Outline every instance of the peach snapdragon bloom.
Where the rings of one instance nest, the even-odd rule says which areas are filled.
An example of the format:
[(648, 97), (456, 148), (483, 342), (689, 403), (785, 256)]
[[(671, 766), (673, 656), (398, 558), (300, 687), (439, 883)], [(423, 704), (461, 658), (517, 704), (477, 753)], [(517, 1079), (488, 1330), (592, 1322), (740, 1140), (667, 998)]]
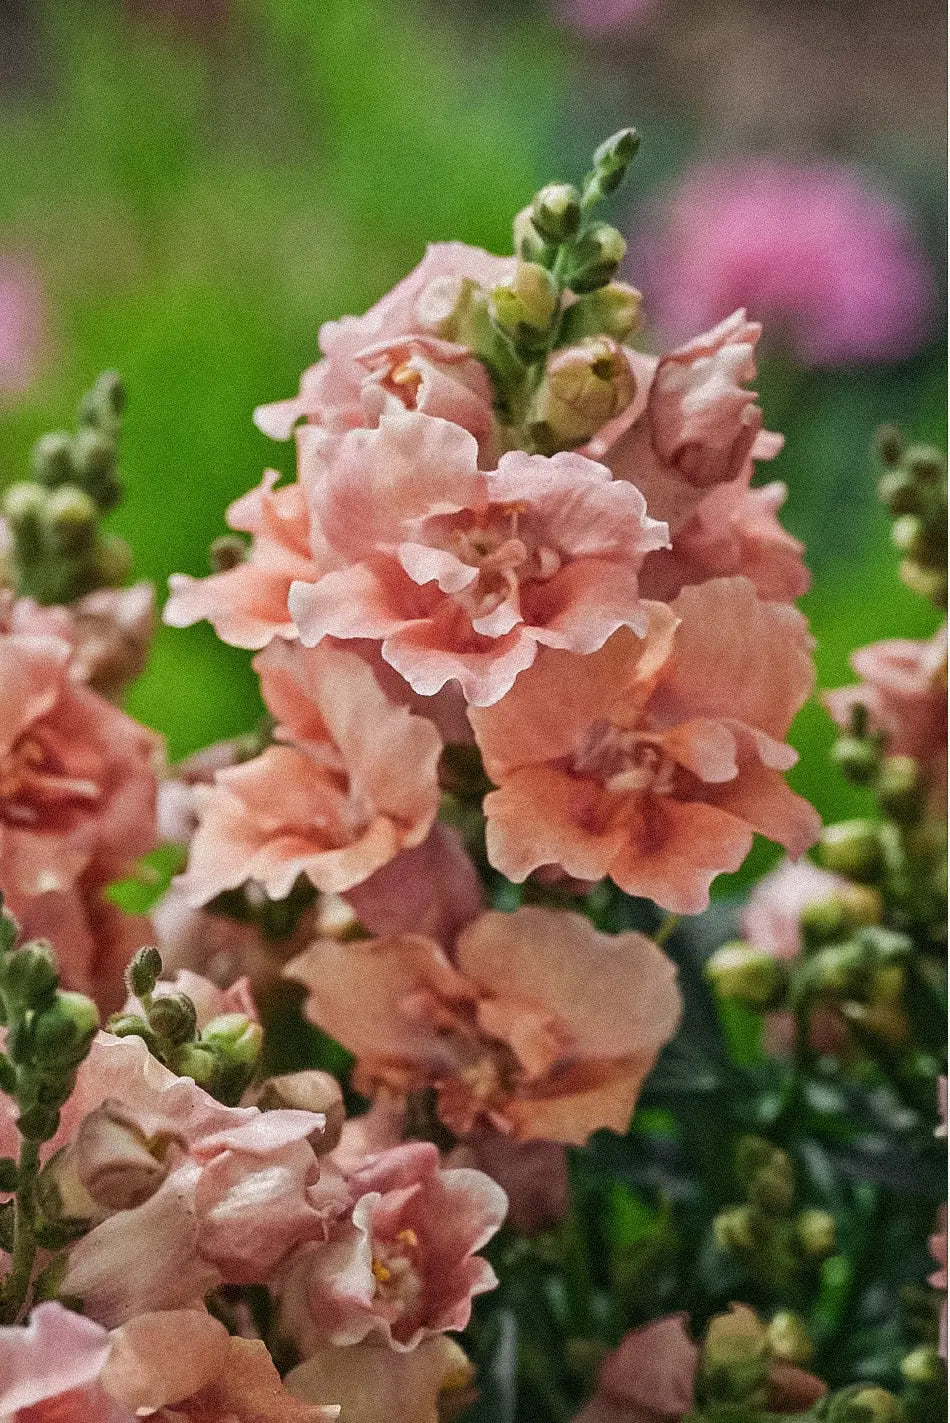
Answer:
[(0, 1416), (8, 1423), (132, 1423), (145, 1412), (158, 1423), (257, 1423), (265, 1417), (273, 1423), (321, 1423), (338, 1417), (339, 1407), (304, 1404), (285, 1391), (264, 1343), (229, 1336), (223, 1324), (201, 1310), (177, 1310), (143, 1313), (112, 1332), (55, 1302), (38, 1304), (26, 1325), (0, 1327)]
[(275, 638), (294, 640), (298, 635), (287, 608), (287, 595), (294, 580), (313, 581), (327, 562), (326, 553), (313, 531), (304, 493), (297, 482), (275, 489), (279, 474), (267, 470), (260, 485), (231, 504), (226, 517), (230, 529), (252, 536), (246, 558), (235, 566), (200, 579), (184, 574), (173, 574), (168, 582), (171, 591), (162, 616), (167, 625), (182, 628), (206, 618), (224, 642), (247, 649), (260, 650)]
[(328, 1240), (297, 1250), (280, 1287), (282, 1326), (306, 1358), (325, 1345), (348, 1346), (375, 1339), (399, 1352), (415, 1350), (426, 1338), (468, 1325), (473, 1296), (494, 1288), (497, 1281), (490, 1264), (476, 1253), (502, 1225), (507, 1205), (504, 1191), (482, 1172), (463, 1168), (441, 1169), (438, 1149), (428, 1142), (411, 1142), (367, 1159), (346, 1181), (353, 1205), (330, 1228)]
[(142, 923), (124, 920), (119, 911), (102, 899), (102, 888), (128, 872), (136, 859), (154, 846), (159, 739), (83, 683), (70, 643), (61, 637), (0, 632), (0, 891), (27, 934), (46, 934), (59, 944), (64, 983), (107, 999), (114, 998), (121, 975), (117, 962), (127, 949), (139, 946)]
[(401, 1090), (435, 1086), (440, 1117), (453, 1130), (463, 1135), (479, 1124), (519, 1139), (543, 1139), (582, 1144), (598, 1126), (625, 1132), (645, 1077), (676, 1028), (681, 1008), (672, 964), (650, 940), (632, 931), (613, 937), (599, 933), (586, 917), (527, 906), (512, 913), (485, 912), (462, 930), (449, 953), (432, 940), (410, 933), (344, 944), (320, 940), (287, 967), (286, 973), (307, 986), (307, 1015), (358, 1056), (358, 1078), (370, 1088), (382, 1084)]
[(646, 497), (649, 514), (667, 523), (674, 539), (711, 489), (740, 479), (751, 459), (772, 459), (782, 447), (782, 437), (762, 431), (762, 412), (745, 383), (755, 377), (755, 348), (762, 330), (740, 310), (711, 330), (662, 357), (655, 368), (642, 413), (632, 407), (633, 423), (605, 446), (604, 457), (617, 478), (631, 481)]
[(192, 839), (186, 878), (190, 903), (197, 906), (250, 881), (261, 886), (269, 898), (284, 898), (302, 874), (323, 892), (341, 893), (366, 879), (403, 849), (417, 845), (426, 837), (438, 810), (437, 766), (442, 742), (431, 723), (388, 701), (365, 662), (355, 654), (329, 642), (312, 650), (277, 642), (254, 658), (264, 699), (277, 722), (277, 742), (255, 758), (219, 771), (212, 787), (200, 787), (201, 821)]
[(430, 244), (421, 263), (366, 313), (325, 323), (318, 335), (323, 359), (303, 372), (298, 397), (257, 408), (254, 418), (261, 431), (277, 439), (287, 439), (297, 421), (316, 424), (335, 433), (373, 424), (392, 402), (449, 420), (472, 433), (487, 464), (495, 448), (495, 424), (492, 409), (493, 394), (486, 370), (466, 347), (444, 337), (451, 334), (451, 315), (468, 285), (489, 290), (509, 278), (515, 267), (515, 258), (501, 258), (458, 242)]
[[(321, 1346), (286, 1376), (285, 1387), (292, 1396), (306, 1401), (331, 1397), (339, 1402), (344, 1423), (409, 1423), (441, 1423), (456, 1416), (456, 1401), (464, 1403), (475, 1372), (460, 1346), (443, 1333), (425, 1339), (409, 1352), (398, 1352), (379, 1340), (346, 1347)], [(440, 1401), (449, 1405), (452, 1413), (442, 1413)]]
[(675, 913), (695, 913), (706, 906), (712, 878), (742, 865), (757, 830), (800, 856), (817, 837), (821, 822), (812, 807), (787, 787), (782, 775), (797, 759), (783, 737), (814, 684), (810, 640), (804, 618), (788, 605), (760, 602), (749, 580), (735, 577), (684, 589), (672, 605), (650, 604), (650, 632), (642, 641), (623, 631), (582, 662), (568, 653), (546, 652), (499, 706), (469, 711), (488, 774), (499, 788), (485, 797), (488, 859), (516, 883), (543, 865), (554, 864), (580, 879), (596, 880), (608, 874), (627, 893), (647, 897)]
[(153, 637), (155, 592), (152, 583), (140, 582), (129, 587), (96, 589), (68, 605), (45, 606), (28, 597), (14, 597), (10, 590), (0, 589), (0, 631), (22, 634), (60, 637), (73, 647), (71, 673), (114, 702), (119, 703), (127, 687), (144, 669)]
[(302, 444), (301, 477), (324, 538), (345, 566), (291, 588), (289, 604), (303, 643), (311, 645), (327, 636), (379, 640), (383, 657), (420, 695), (433, 695), (455, 678), (469, 703), (486, 706), (502, 698), (543, 645), (590, 653), (621, 625), (646, 630), (636, 577), (645, 554), (666, 544), (666, 528), (647, 516), (643, 497), (632, 485), (612, 480), (606, 467), (573, 452), (547, 457), (514, 451), (502, 456), (496, 471), (478, 469), (476, 440), (459, 426), (415, 412), (387, 413), (375, 430), (356, 430), (338, 438), (311, 431)]
[(866, 708), (871, 729), (885, 733), (887, 754), (908, 755), (926, 764), (938, 763), (946, 756), (947, 734), (947, 631), (945, 625), (929, 640), (896, 639), (883, 641), (860, 649), (853, 654), (850, 664), (861, 679), (859, 684), (826, 693), (824, 700), (835, 720), (843, 727), (849, 727), (852, 709), (859, 705)]

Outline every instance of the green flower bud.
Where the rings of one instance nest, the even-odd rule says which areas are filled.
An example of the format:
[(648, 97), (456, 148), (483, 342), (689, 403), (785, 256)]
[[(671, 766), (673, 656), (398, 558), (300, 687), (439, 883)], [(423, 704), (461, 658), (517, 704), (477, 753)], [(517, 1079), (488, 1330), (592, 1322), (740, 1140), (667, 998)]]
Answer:
[(212, 1049), (229, 1065), (253, 1072), (259, 1059), (262, 1042), (262, 1030), (260, 1024), (252, 1022), (245, 1015), (237, 1013), (221, 1014), (210, 1020), (202, 1031), (200, 1040), (201, 1046)]
[(641, 140), (638, 131), (632, 127), (623, 129), (606, 139), (595, 151), (593, 158), (594, 168), (598, 178), (600, 191), (604, 193), (611, 193), (621, 184), (628, 168), (639, 150)]
[(602, 333), (623, 343), (642, 324), (643, 298), (639, 291), (626, 283), (612, 282), (579, 298), (564, 312), (558, 339), (564, 344), (573, 343)]
[(95, 426), (108, 430), (118, 430), (126, 404), (126, 391), (121, 377), (116, 371), (106, 371), (101, 374), (92, 388), (83, 397), (79, 404), (78, 417), (81, 424)]
[(895, 1396), (883, 1388), (858, 1385), (843, 1391), (832, 1400), (827, 1413), (829, 1423), (900, 1423), (904, 1416), (903, 1406)]
[(177, 1051), (174, 1062), (174, 1069), (179, 1075), (191, 1077), (198, 1086), (210, 1091), (218, 1074), (218, 1061), (216, 1053), (198, 1044), (184, 1044)]
[(903, 445), (899, 430), (894, 425), (885, 425), (880, 427), (875, 436), (876, 453), (881, 463), (887, 468), (894, 468), (901, 462), (903, 455)]
[(848, 780), (859, 785), (867, 785), (873, 780), (878, 768), (880, 757), (878, 747), (873, 740), (844, 735), (837, 738), (831, 749), (831, 758)]
[(920, 764), (910, 756), (892, 755), (884, 759), (877, 785), (877, 798), (883, 810), (900, 823), (911, 823), (919, 818), (924, 808), (927, 792), (926, 782)]
[(16, 1120), (17, 1129), (24, 1138), (38, 1142), (49, 1141), (59, 1128), (60, 1116), (59, 1110), (43, 1105), (36, 1105), (20, 1113)]
[(75, 466), (73, 461), (72, 438), (67, 431), (55, 431), (43, 435), (34, 445), (31, 456), (31, 463), (38, 481), (49, 488), (54, 488), (62, 484), (75, 482)]
[(248, 551), (247, 543), (238, 534), (225, 534), (215, 539), (209, 547), (209, 561), (213, 573), (225, 572), (237, 567), (246, 560)]
[(831, 945), (814, 954), (807, 965), (806, 976), (809, 983), (821, 996), (834, 1001), (863, 997), (868, 990), (870, 967), (866, 950), (858, 943), (850, 941), (844, 944)]
[(149, 1007), (146, 1014), (148, 1023), (159, 1039), (176, 1046), (194, 1041), (197, 1029), (197, 1016), (194, 1003), (186, 994), (172, 993), (156, 997)]
[(911, 475), (921, 483), (932, 485), (946, 479), (947, 469), (946, 460), (940, 451), (932, 447), (916, 445), (910, 448), (906, 453), (905, 462)]
[(577, 293), (591, 292), (609, 283), (614, 276), (626, 252), (626, 243), (621, 233), (615, 228), (603, 222), (591, 223), (572, 247), (571, 263), (566, 275), (568, 285)]
[(901, 1373), (908, 1384), (926, 1387), (935, 1385), (943, 1386), (945, 1366), (936, 1348), (928, 1346), (920, 1346), (904, 1357), (901, 1363)]
[(110, 510), (118, 501), (122, 490), (116, 472), (116, 449), (114, 440), (94, 427), (88, 426), (80, 430), (74, 441), (73, 454), (81, 485), (92, 497), (100, 510)]
[(851, 820), (826, 827), (823, 832), (820, 845), (820, 855), (823, 865), (828, 869), (849, 878), (868, 883), (879, 878), (884, 868), (884, 853), (877, 827), (873, 822), (865, 820)]
[(783, 1154), (783, 1159), (776, 1157), (770, 1165), (756, 1173), (750, 1182), (747, 1189), (749, 1202), (767, 1214), (777, 1216), (785, 1214), (790, 1208), (794, 1200), (795, 1192), (795, 1182), (791, 1164)]
[(157, 947), (145, 946), (138, 950), (125, 971), (125, 982), (130, 993), (137, 998), (144, 998), (152, 993), (163, 969), (162, 959)]
[(795, 1221), (796, 1236), (803, 1253), (809, 1259), (819, 1261), (826, 1259), (834, 1253), (836, 1246), (836, 1230), (834, 1218), (826, 1211), (814, 1207), (800, 1211)]
[(553, 260), (554, 251), (542, 238), (535, 227), (532, 218), (532, 205), (520, 210), (513, 221), (513, 242), (515, 254), (524, 261), (535, 262), (548, 267)]
[(779, 960), (765, 951), (741, 942), (733, 942), (722, 946), (712, 954), (705, 966), (705, 973), (720, 997), (732, 999), (754, 1010), (761, 1011), (776, 1007), (782, 1000), (787, 983), (787, 970)]
[(542, 454), (573, 448), (583, 443), (629, 404), (635, 394), (635, 381), (626, 356), (617, 342), (602, 335), (554, 352), (548, 361), (545, 377), (535, 396), (528, 418), (528, 427), (532, 438)]
[(570, 184), (552, 183), (541, 189), (533, 200), (530, 211), (533, 226), (546, 243), (560, 244), (572, 237), (579, 229), (581, 218), (581, 196), (578, 190)]
[(901, 562), (899, 571), (902, 582), (913, 592), (931, 602), (941, 609), (947, 601), (947, 574), (945, 569), (924, 567), (912, 560), (906, 559)]
[(99, 1012), (93, 1001), (81, 993), (58, 991), (51, 1005), (38, 1013), (33, 1024), (33, 1045), (37, 1057), (57, 1066), (61, 1063), (74, 1064), (81, 1060), (99, 1026)]
[(0, 968), (7, 993), (24, 1009), (41, 1007), (52, 1000), (58, 984), (59, 976), (51, 945), (47, 941), (37, 940), (26, 944), (10, 955)]
[(18, 542), (26, 540), (31, 544), (38, 544), (41, 537), (48, 496), (43, 488), (33, 482), (21, 481), (10, 485), (3, 497), (3, 513), (10, 528)]
[(743, 1305), (733, 1305), (728, 1314), (718, 1316), (710, 1322), (700, 1360), (698, 1392), (709, 1402), (726, 1403), (744, 1403), (752, 1407), (765, 1405), (771, 1358), (771, 1352), (767, 1330), (752, 1310)]
[(933, 562), (934, 546), (934, 538), (924, 519), (916, 514), (903, 514), (894, 521), (892, 529), (892, 537), (895, 547), (912, 561), (928, 566)]
[(781, 1311), (773, 1317), (768, 1327), (768, 1338), (774, 1356), (780, 1360), (795, 1366), (804, 1367), (810, 1364), (814, 1356), (814, 1345), (804, 1320), (799, 1315), (789, 1311)]
[(493, 320), (516, 345), (534, 349), (542, 347), (559, 303), (558, 289), (549, 272), (538, 264), (519, 261), (513, 277), (508, 283), (495, 287), (490, 298), (489, 309)]
[(739, 1255), (747, 1255), (754, 1254), (760, 1249), (762, 1242), (761, 1222), (757, 1219), (754, 1212), (746, 1205), (739, 1205), (719, 1212), (713, 1219), (713, 1235), (717, 1244), (722, 1251)]
[(50, 494), (47, 500), (44, 519), (52, 545), (58, 552), (66, 554), (79, 552), (91, 549), (95, 543), (98, 513), (94, 502), (86, 492), (74, 485), (62, 485)]
[(904, 468), (890, 469), (878, 482), (878, 495), (894, 517), (910, 514), (917, 515), (923, 513), (926, 503), (926, 496), (919, 482)]
[(116, 1036), (122, 1038), (135, 1036), (142, 1038), (154, 1056), (161, 1058), (161, 1053), (158, 1039), (144, 1018), (134, 1013), (116, 1013), (111, 1016), (107, 1023), (107, 1031)]

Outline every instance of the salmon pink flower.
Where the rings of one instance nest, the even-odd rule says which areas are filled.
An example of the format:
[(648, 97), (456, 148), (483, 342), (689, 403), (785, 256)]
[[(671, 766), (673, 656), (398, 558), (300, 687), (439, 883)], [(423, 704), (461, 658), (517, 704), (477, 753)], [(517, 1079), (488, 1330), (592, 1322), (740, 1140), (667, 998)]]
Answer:
[(484, 906), (484, 892), (475, 866), (463, 847), (460, 836), (452, 827), (437, 822), (426, 839), (416, 848), (404, 851), (360, 885), (347, 892), (346, 899), (363, 927), (373, 936), (390, 936), (405, 933), (422, 934), (439, 942), (450, 942), (464, 926), (478, 915)]
[(762, 330), (740, 309), (712, 330), (662, 357), (656, 366), (643, 411), (613, 442), (604, 457), (617, 478), (630, 481), (645, 494), (649, 514), (667, 522), (672, 537), (682, 529), (709, 490), (740, 478), (751, 458), (772, 458), (781, 449), (781, 437), (762, 431), (762, 412), (745, 383), (755, 377), (755, 348)]
[(581, 1143), (598, 1127), (626, 1130), (643, 1081), (676, 1026), (681, 1008), (672, 964), (648, 938), (633, 932), (613, 937), (600, 934), (586, 918), (528, 906), (512, 913), (485, 912), (460, 932), (450, 955), (434, 941), (410, 934), (343, 944), (319, 940), (285, 970), (307, 986), (307, 1015), (357, 1055), (360, 1081), (403, 1089), (435, 1086), (440, 1117), (454, 1131), (466, 1135), (478, 1122), (513, 1137)]
[(757, 830), (799, 855), (816, 839), (821, 823), (813, 808), (787, 788), (782, 775), (797, 759), (783, 738), (814, 681), (805, 619), (789, 606), (759, 601), (748, 579), (713, 580), (682, 591), (672, 605), (650, 604), (651, 630), (641, 642), (624, 630), (582, 662), (567, 653), (546, 652), (497, 707), (469, 711), (488, 774), (499, 788), (484, 799), (490, 863), (519, 883), (540, 866), (554, 863), (581, 880), (609, 876), (628, 893), (648, 897), (673, 912), (694, 913), (705, 907), (712, 878), (743, 863)]
[(442, 1170), (435, 1145), (414, 1141), (369, 1159), (348, 1181), (353, 1207), (331, 1230), (328, 1242), (299, 1250), (291, 1262), (282, 1293), (282, 1324), (306, 1356), (325, 1344), (348, 1346), (375, 1337), (398, 1351), (411, 1351), (432, 1335), (467, 1326), (473, 1296), (493, 1288), (497, 1282), (489, 1263), (475, 1253), (495, 1234), (505, 1217), (505, 1192), (481, 1172), (461, 1168)]
[(226, 514), (229, 527), (253, 536), (247, 557), (237, 565), (200, 580), (185, 574), (173, 574), (169, 581), (171, 592), (163, 613), (165, 623), (181, 628), (207, 618), (220, 638), (231, 645), (256, 650), (264, 647), (275, 637), (293, 640), (298, 634), (287, 609), (287, 594), (294, 580), (313, 581), (325, 559), (325, 552), (313, 537), (310, 518), (303, 492), (296, 482), (275, 490), (278, 472), (267, 471), (260, 486), (233, 502)]
[[(350, 1347), (320, 1347), (287, 1375), (284, 1383), (289, 1393), (300, 1399), (332, 1398), (340, 1403), (342, 1423), (377, 1423), (384, 1417), (387, 1423), (437, 1423), (442, 1416), (455, 1418), (455, 1400), (463, 1401), (475, 1372), (459, 1345), (443, 1333), (428, 1337), (409, 1352), (397, 1352), (382, 1341), (366, 1342)], [(442, 1415), (439, 1404), (444, 1401), (452, 1411)]]
[(947, 738), (947, 635), (945, 625), (931, 640), (896, 639), (880, 642), (858, 650), (851, 659), (852, 667), (862, 680), (860, 684), (826, 693), (824, 700), (836, 721), (843, 727), (849, 726), (852, 711), (857, 705), (866, 708), (871, 728), (887, 735), (887, 753), (910, 756), (925, 763), (934, 762), (945, 754)]
[(301, 475), (324, 538), (345, 566), (291, 589), (289, 606), (306, 645), (327, 637), (380, 639), (382, 654), (418, 694), (431, 695), (456, 678), (468, 702), (487, 706), (503, 697), (543, 644), (589, 653), (619, 627), (646, 628), (636, 578), (645, 554), (666, 544), (666, 528), (648, 517), (638, 489), (611, 478), (607, 468), (572, 452), (546, 457), (516, 451), (503, 455), (495, 471), (478, 470), (476, 440), (457, 425), (403, 410), (384, 416), (376, 430), (356, 430), (336, 439), (315, 431), (303, 442)]
[(319, 425), (335, 433), (375, 423), (392, 398), (408, 408), (443, 417), (470, 431), (489, 455), (495, 443), (491, 388), (484, 368), (465, 347), (443, 338), (452, 311), (468, 283), (490, 290), (510, 277), (515, 267), (515, 258), (501, 258), (461, 243), (430, 244), (421, 263), (362, 317), (351, 316), (323, 324), (319, 337), (323, 359), (303, 372), (298, 397), (257, 408), (254, 419), (263, 432), (277, 439), (287, 439), (298, 420)]
[(660, 1423), (662, 1419), (677, 1423), (692, 1409), (695, 1393), (695, 1380), (699, 1351), (687, 1333), (685, 1316), (679, 1315), (659, 1320), (626, 1334), (616, 1349), (607, 1355), (601, 1368), (594, 1397), (575, 1419), (573, 1423)]
[(433, 725), (388, 701), (363, 659), (331, 643), (311, 650), (276, 643), (255, 658), (265, 702), (277, 720), (278, 743), (251, 760), (218, 772), (213, 787), (201, 789), (201, 820), (192, 842), (186, 878), (191, 902), (196, 906), (252, 880), (272, 898), (284, 898), (302, 874), (323, 892), (340, 893), (364, 881), (403, 849), (422, 843), (438, 809), (437, 765), (442, 744)]
[(154, 631), (154, 587), (148, 582), (141, 582), (126, 588), (102, 588), (89, 593), (68, 606), (45, 606), (28, 597), (15, 598), (0, 589), (0, 627), (4, 632), (60, 637), (71, 645), (73, 652), (71, 672), (117, 704), (129, 684), (144, 670)]

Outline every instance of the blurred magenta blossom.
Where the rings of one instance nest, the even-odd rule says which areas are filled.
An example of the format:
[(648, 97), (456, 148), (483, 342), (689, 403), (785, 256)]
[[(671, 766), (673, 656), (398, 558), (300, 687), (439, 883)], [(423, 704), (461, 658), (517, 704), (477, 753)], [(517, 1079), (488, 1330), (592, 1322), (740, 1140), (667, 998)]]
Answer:
[(624, 28), (628, 28), (648, 18), (656, 8), (657, 0), (558, 0), (556, 11), (558, 18), (569, 25), (594, 33), (606, 34)]
[(0, 395), (21, 393), (28, 387), (36, 369), (43, 338), (44, 306), (42, 287), (37, 273), (30, 259), (8, 253), (0, 253)]
[(767, 324), (796, 360), (810, 367), (895, 361), (913, 354), (931, 335), (936, 306), (934, 272), (926, 251), (903, 208), (858, 167), (829, 161), (795, 162), (774, 158), (744, 158), (696, 165), (650, 213), (632, 245), (636, 279), (646, 292), (650, 322), (665, 342), (683, 340), (689, 332), (709, 326), (739, 306), (747, 306), (750, 316)]

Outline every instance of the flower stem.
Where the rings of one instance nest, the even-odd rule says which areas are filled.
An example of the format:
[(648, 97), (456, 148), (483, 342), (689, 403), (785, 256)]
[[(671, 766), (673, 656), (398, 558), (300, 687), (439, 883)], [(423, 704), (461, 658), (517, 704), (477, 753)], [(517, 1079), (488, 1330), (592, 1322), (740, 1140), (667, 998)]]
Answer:
[(17, 1190), (15, 1198), (14, 1233), (10, 1272), (3, 1284), (3, 1314), (11, 1322), (17, 1322), (25, 1311), (28, 1301), (37, 1249), (35, 1230), (36, 1198), (36, 1180), (39, 1167), (39, 1143), (33, 1139), (22, 1138), (18, 1167)]

